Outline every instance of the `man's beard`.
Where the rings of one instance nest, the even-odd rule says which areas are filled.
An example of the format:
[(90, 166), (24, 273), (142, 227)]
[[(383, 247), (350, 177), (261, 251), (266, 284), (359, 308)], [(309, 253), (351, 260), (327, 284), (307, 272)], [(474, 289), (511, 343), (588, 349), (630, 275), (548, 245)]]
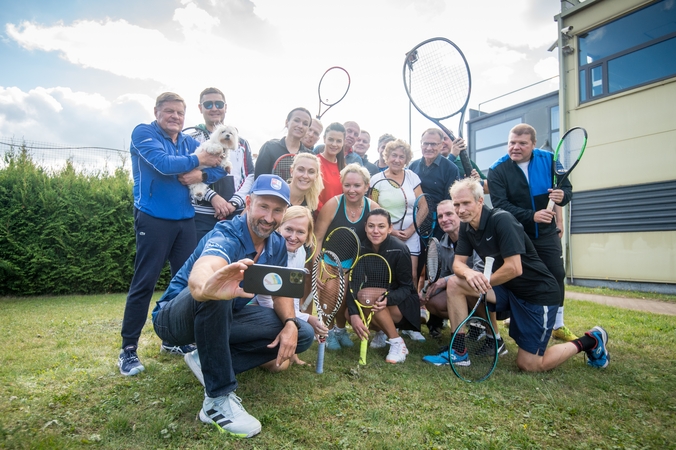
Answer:
[(272, 226), (270, 232), (264, 232), (259, 229), (259, 223), (262, 222), (268, 224), (267, 222), (260, 219), (256, 221), (252, 218), (250, 218), (250, 227), (254, 234), (258, 237), (262, 239), (268, 238), (277, 227), (279, 225), (275, 222), (271, 222)]

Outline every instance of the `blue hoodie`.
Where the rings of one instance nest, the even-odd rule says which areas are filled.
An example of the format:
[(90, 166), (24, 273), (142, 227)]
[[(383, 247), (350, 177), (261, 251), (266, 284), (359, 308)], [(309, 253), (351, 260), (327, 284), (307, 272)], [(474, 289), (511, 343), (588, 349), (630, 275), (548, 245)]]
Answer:
[[(182, 220), (194, 217), (194, 208), (191, 203), (189, 189), (178, 181), (178, 175), (191, 171), (199, 166), (199, 161), (194, 152), (199, 143), (190, 136), (180, 133), (175, 144), (167, 133), (155, 121), (150, 124), (140, 124), (133, 130), (130, 147), (134, 185), (133, 191), (135, 208), (155, 218), (171, 220)], [(214, 182), (226, 173), (221, 167), (214, 169), (207, 169), (208, 183)]]

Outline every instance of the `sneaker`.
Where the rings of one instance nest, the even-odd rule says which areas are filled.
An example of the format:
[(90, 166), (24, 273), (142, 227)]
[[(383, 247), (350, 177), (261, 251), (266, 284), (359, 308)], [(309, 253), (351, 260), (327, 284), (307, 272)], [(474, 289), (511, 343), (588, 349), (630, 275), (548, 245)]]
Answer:
[(442, 328), (441, 326), (429, 325), (429, 322), (428, 324), (428, 328), (430, 337), (434, 339), (438, 339), (441, 337), (442, 333)]
[(215, 398), (205, 397), (202, 408), (199, 413), (199, 417), (202, 422), (212, 424), (221, 432), (226, 432), (235, 436), (248, 438), (258, 434), (261, 430), (261, 423), (255, 418), (246, 412), (241, 403), (241, 399), (232, 392), (227, 395)]
[(165, 353), (172, 355), (185, 355), (196, 350), (197, 347), (193, 344), (189, 344), (181, 346), (173, 346), (167, 343), (163, 342), (161, 345), (160, 352)]
[(420, 309), (420, 323), (422, 324), (426, 324), (430, 318), (430, 314), (428, 310), (426, 308), (422, 307)]
[(386, 342), (390, 344), (390, 348), (386, 358), (386, 362), (394, 364), (399, 363), (405, 362), (408, 350), (403, 339), (400, 337), (390, 340)]
[(511, 318), (508, 318), (503, 321), (503, 325), (507, 328), (509, 328), (511, 320)]
[(467, 335), (470, 340), (478, 341), (485, 337), (486, 337), (486, 330), (484, 326), (471, 320), (469, 327), (469, 332)]
[(439, 354), (433, 355), (429, 355), (422, 357), (423, 361), (432, 364), (436, 366), (440, 366), (451, 365), (448, 356), (448, 347), (440, 350)]
[(331, 350), (340, 350), (341, 346), (336, 335), (336, 333), (334, 329), (330, 329), (326, 339), (326, 349)]
[(595, 348), (586, 352), (588, 357), (587, 364), (593, 367), (600, 368), (605, 368), (609, 365), (610, 356), (607, 350), (608, 333), (600, 326), (595, 326), (593, 329), (585, 334), (596, 339), (597, 343)]
[[(483, 345), (476, 353), (481, 356), (487, 353), (494, 351), (494, 338), (488, 336)], [(503, 338), (498, 338), (498, 356), (502, 356), (507, 354), (508, 350), (505, 345)]]
[(387, 338), (386, 334), (382, 331), (378, 331), (373, 339), (370, 344), (370, 348), (374, 348), (375, 349), (380, 348), (384, 348), (387, 344)]
[(201, 362), (199, 358), (198, 349), (184, 355), (184, 359), (186, 363), (190, 369), (196, 377), (202, 386), (205, 386), (203, 374), (201, 368)]
[(337, 328), (335, 334), (338, 341), (341, 347), (352, 347), (354, 344), (351, 340), (348, 333), (346, 329), (343, 328), (343, 329), (338, 330)]
[(144, 367), (140, 361), (137, 355), (137, 347), (134, 345), (129, 345), (121, 350), (118, 360), (118, 364), (119, 368), (121, 374), (125, 376), (132, 376), (144, 371)]
[(570, 342), (579, 338), (575, 335), (564, 325), (552, 331), (552, 337), (563, 341)]
[(466, 350), (465, 352), (460, 354), (458, 353), (453, 349), (451, 349), (450, 354), (450, 358), (453, 364), (460, 366), (470, 366), (471, 363), (469, 357), (468, 353)]
[(399, 333), (403, 336), (407, 336), (410, 337), (413, 341), (420, 342), (424, 342), (427, 340), (426, 339), (420, 332), (412, 330), (403, 330)]

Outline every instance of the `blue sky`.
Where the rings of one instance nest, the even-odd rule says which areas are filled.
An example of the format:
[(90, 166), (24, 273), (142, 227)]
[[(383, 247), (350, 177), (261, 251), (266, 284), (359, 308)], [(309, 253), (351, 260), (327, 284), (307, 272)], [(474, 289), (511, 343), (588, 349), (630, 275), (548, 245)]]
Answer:
[[(473, 72), (473, 89), (470, 106), (557, 74), (557, 55), (546, 50), (557, 38), (557, 28), (553, 18), (559, 11), (559, 0), (526, 0), (519, 2), (488, 0), (469, 2), (434, 0), (262, 0), (64, 1), (54, 2), (27, 0), (3, 3), (0, 15), (0, 136), (65, 144), (126, 148), (134, 125), (152, 120), (153, 99), (163, 91), (175, 91), (188, 102), (186, 126), (199, 123), (198, 93), (212, 84), (225, 92), (229, 106), (225, 121), (235, 125), (256, 150), (268, 139), (282, 137), (286, 112), (299, 105), (317, 113), (316, 84), (326, 68), (340, 64), (350, 72), (353, 86), (344, 101), (325, 115), (323, 122), (355, 120), (375, 137), (387, 132), (408, 139), (408, 104), (401, 77), (404, 53), (420, 41), (435, 36), (445, 36), (461, 46)], [(557, 89), (556, 79), (524, 93), (481, 107), (491, 111)], [(413, 148), (417, 150), (416, 136), (431, 124), (415, 113), (413, 123)]]

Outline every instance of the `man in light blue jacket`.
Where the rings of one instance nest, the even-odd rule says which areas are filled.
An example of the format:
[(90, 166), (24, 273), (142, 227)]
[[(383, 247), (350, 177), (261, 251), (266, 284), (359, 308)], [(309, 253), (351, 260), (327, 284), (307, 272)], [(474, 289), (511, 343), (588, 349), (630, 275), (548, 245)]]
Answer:
[[(157, 98), (154, 110), (156, 120), (150, 124), (139, 124), (132, 133), (130, 149), (134, 182), (134, 224), (136, 240), (136, 253), (134, 273), (127, 299), (122, 326), (122, 349), (118, 361), (120, 372), (126, 376), (136, 375), (145, 369), (137, 356), (138, 341), (143, 327), (147, 319), (149, 304), (162, 269), (169, 259), (172, 275), (176, 274), (197, 245), (193, 210), (188, 185), (202, 181), (212, 182), (224, 175), (224, 170), (220, 167), (221, 157), (205, 153), (199, 154), (194, 153), (199, 143), (182, 132), (185, 114), (185, 101), (177, 94), (166, 92)], [(176, 353), (193, 350), (163, 345), (161, 350)]]

